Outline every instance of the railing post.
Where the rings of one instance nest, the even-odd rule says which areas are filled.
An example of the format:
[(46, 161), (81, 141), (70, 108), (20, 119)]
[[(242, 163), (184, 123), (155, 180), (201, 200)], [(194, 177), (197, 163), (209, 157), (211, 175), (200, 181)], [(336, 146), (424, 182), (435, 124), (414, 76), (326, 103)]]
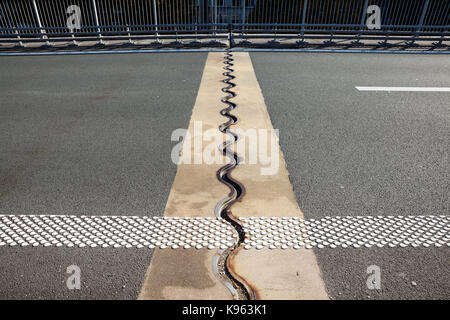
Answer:
[(96, 2), (96, 0), (91, 0), (93, 9), (95, 23), (97, 27), (97, 30), (99, 39), (99, 43), (102, 44), (103, 44), (103, 42), (100, 28), (97, 9)]
[(152, 0), (153, 6), (153, 18), (155, 26), (155, 32), (156, 38), (157, 40), (155, 41), (159, 42), (158, 25), (157, 15), (156, 4), (156, 0)]
[(41, 34), (42, 34), (42, 39), (47, 39), (46, 41), (46, 45), (50, 45), (50, 41), (49, 43), (48, 38), (46, 35), (46, 32), (43, 28), (41, 22), (39, 13), (37, 5), (36, 0), (32, 0), (32, 5), (37, 23)]
[(217, 1), (215, 0), (213, 0), (214, 14), (214, 26), (215, 24), (214, 28), (215, 32), (214, 31), (214, 36), (216, 36), (217, 24)]
[(361, 21), (361, 27), (362, 29), (365, 23), (365, 20), (367, 12), (368, 4), (368, 0), (365, 0), (365, 2), (363, 8), (362, 16)]
[(308, 10), (308, 0), (304, 0), (303, 4), (302, 21), (302, 41), (304, 40), (305, 32), (306, 13), (306, 10)]
[(242, 9), (242, 24), (246, 23), (245, 22), (245, 17), (246, 19), (245, 12), (245, 4), (246, 6), (245, 0), (242, 0), (242, 5), (241, 3)]
[(419, 23), (418, 29), (416, 31), (415, 38), (417, 38), (418, 34), (420, 31), (424, 21), (426, 13), (428, 9), (429, 5), (429, 0), (426, 0), (423, 8)]
[(246, 12), (245, 10), (246, 4), (245, 0), (242, 0), (241, 3), (241, 14), (242, 18), (241, 25), (241, 37), (244, 38), (244, 25), (246, 21)]
[(307, 44), (304, 39), (305, 30), (306, 16), (307, 8), (308, 4), (308, 0), (304, 0), (303, 4), (302, 13), (301, 24), (299, 36), (300, 38), (301, 36), (301, 40), (296, 41), (296, 44), (300, 46), (306, 46)]
[(363, 10), (360, 24), (360, 28), (359, 32), (357, 36), (357, 39), (351, 44), (356, 45), (357, 45), (360, 43), (360, 39), (362, 32), (363, 29), (365, 24), (365, 21), (367, 13), (368, 4), (368, 0), (365, 0), (363, 7)]

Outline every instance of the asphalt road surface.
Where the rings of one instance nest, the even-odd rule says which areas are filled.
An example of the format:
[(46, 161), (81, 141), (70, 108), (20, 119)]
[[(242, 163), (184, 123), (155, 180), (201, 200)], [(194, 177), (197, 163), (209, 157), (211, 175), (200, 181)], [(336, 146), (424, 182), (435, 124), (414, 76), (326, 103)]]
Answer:
[[(173, 130), (187, 127), (207, 54), (175, 54), (23, 57), (1, 57), (0, 62), (0, 200), (0, 214), (105, 215), (162, 215), (176, 171), (176, 165), (169, 161), (172, 145), (170, 138)], [(23, 248), (0, 246), (0, 298), (48, 298), (133, 299), (137, 297), (152, 254), (150, 249), (74, 248)], [(75, 264), (81, 268), (83, 290), (68, 290), (66, 268)]]
[[(162, 216), (177, 168), (170, 160), (173, 144), (170, 140), (173, 129), (187, 128), (198, 89), (207, 54), (199, 53), (139, 54), (29, 57), (0, 57), (0, 215), (113, 215)], [(449, 159), (450, 115), (449, 92), (361, 92), (355, 86), (450, 87), (450, 61), (446, 56), (365, 54), (252, 53), (251, 57), (274, 127), (280, 130), (280, 143), (299, 205), (307, 219), (329, 216), (398, 216), (450, 214)], [(136, 299), (153, 252), (148, 249), (37, 247), (16, 247), (0, 246), (0, 298), (49, 298)], [(450, 298), (450, 247), (332, 248), (314, 249), (328, 294), (332, 299), (423, 298)], [(68, 290), (66, 267), (77, 264), (81, 269), (84, 290)], [(368, 266), (381, 267), (381, 290), (369, 290), (366, 284)]]
[[(280, 129), (280, 146), (285, 155), (290, 176), (298, 202), (306, 218), (319, 218), (324, 216), (401, 215), (450, 215), (450, 177), (449, 154), (450, 122), (449, 92), (359, 92), (354, 86), (441, 87), (450, 87), (450, 62), (447, 56), (352, 54), (282, 54), (254, 53), (251, 57), (274, 127)], [(335, 299), (395, 298), (400, 299), (429, 298), (450, 298), (450, 248), (357, 248), (315, 249), (328, 294)], [(380, 266), (382, 290), (369, 290), (366, 285), (367, 269), (371, 265)]]

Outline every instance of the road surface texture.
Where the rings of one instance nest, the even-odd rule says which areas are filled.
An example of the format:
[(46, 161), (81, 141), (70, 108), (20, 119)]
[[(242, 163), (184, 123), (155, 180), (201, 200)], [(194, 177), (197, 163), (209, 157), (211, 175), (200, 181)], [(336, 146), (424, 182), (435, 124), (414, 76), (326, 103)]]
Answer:
[[(176, 128), (187, 128), (194, 138), (226, 121), (222, 114), (224, 52), (210, 53), (170, 53), (29, 57), (1, 57), (0, 66), (0, 215), (68, 215), (140, 217), (164, 216), (175, 223), (162, 232), (164, 237), (195, 238), (194, 243), (156, 244), (157, 250), (130, 248), (69, 248), (49, 243), (49, 247), (9, 246), (0, 238), (0, 298), (25, 298), (232, 299), (231, 293), (217, 280), (212, 268), (218, 246), (214, 238), (219, 234), (233, 242), (233, 232), (208, 227), (200, 232), (198, 225), (210, 225), (216, 204), (228, 194), (228, 188), (217, 180), (216, 173), (223, 163), (173, 164), (171, 134)], [(284, 233), (286, 224), (325, 217), (344, 217), (409, 216), (450, 215), (448, 148), (450, 121), (449, 92), (419, 92), (360, 91), (355, 87), (450, 87), (449, 62), (446, 56), (306, 53), (257, 53), (235, 52), (234, 57), (234, 75), (237, 109), (232, 111), (240, 120), (233, 128), (267, 130), (276, 142), (274, 146), (280, 169), (271, 175), (261, 175), (262, 164), (242, 163), (232, 174), (246, 189), (245, 197), (231, 209), (235, 216), (261, 223), (246, 239), (248, 248), (241, 249), (230, 263), (235, 272), (245, 278), (260, 299), (379, 299), (450, 298), (450, 250), (448, 243), (423, 247), (428, 230), (448, 235), (448, 225), (433, 229), (427, 226), (419, 247), (390, 247), (396, 239), (384, 243), (384, 247), (337, 248), (269, 247), (269, 242)], [(82, 290), (68, 290), (66, 267), (76, 265), (81, 268)], [(369, 266), (378, 266), (381, 272), (381, 290), (369, 290), (367, 283)], [(182, 153), (201, 157), (209, 146), (184, 143)], [(21, 233), (11, 221), (1, 218), (2, 231)], [(280, 219), (279, 229), (264, 233), (264, 227), (278, 223), (272, 219)], [(266, 244), (251, 240), (261, 234), (268, 236)], [(281, 149), (275, 148), (278, 144), (273, 128), (278, 129)], [(25, 232), (30, 236), (39, 226)], [(333, 232), (324, 235), (332, 240)], [(138, 229), (128, 226), (130, 233)]]
[[(172, 144), (170, 140), (173, 129), (187, 127), (207, 54), (174, 54), (56, 56), (40, 57), (1, 57), (0, 62), (0, 151), (0, 214), (46, 215), (115, 215), (162, 216), (176, 170), (176, 165), (170, 161)], [(136, 299), (153, 251), (148, 249), (100, 248), (10, 247), (0, 245), (0, 298), (45, 298)], [(81, 268), (83, 290), (68, 290), (66, 268), (74, 264)]]
[[(365, 216), (450, 215), (450, 174), (449, 159), (450, 113), (448, 92), (359, 92), (354, 86), (441, 87), (450, 87), (450, 61), (446, 56), (353, 54), (286, 54), (253, 53), (251, 57), (274, 127), (280, 129), (280, 145), (284, 153), (297, 200), (306, 218), (320, 218), (326, 216)], [(400, 299), (429, 298), (450, 298), (450, 249), (446, 247), (385, 248), (324, 248), (315, 250), (328, 294), (333, 299), (395, 298)], [(366, 285), (367, 269), (371, 264), (381, 268), (381, 290), (369, 290)]]

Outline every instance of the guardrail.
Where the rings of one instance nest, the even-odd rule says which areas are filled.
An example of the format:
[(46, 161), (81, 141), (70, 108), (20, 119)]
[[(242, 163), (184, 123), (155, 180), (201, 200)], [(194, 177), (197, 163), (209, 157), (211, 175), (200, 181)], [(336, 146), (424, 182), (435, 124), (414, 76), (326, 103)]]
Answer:
[(0, 0), (0, 43), (15, 43), (22, 46), (29, 42), (44, 42), (48, 45), (61, 42), (95, 41), (101, 43), (111, 40), (122, 40), (129, 41), (151, 39), (157, 42), (167, 39), (196, 41), (200, 39), (208, 39), (212, 40), (225, 39), (249, 41), (260, 38), (275, 39), (282, 36), (304, 42), (308, 39), (322, 39), (329, 42), (335, 39), (351, 39), (357, 42), (362, 39), (395, 40), (407, 40), (412, 42), (422, 40), (435, 41), (439, 44), (448, 39), (450, 34), (450, 0), (445, 0)]

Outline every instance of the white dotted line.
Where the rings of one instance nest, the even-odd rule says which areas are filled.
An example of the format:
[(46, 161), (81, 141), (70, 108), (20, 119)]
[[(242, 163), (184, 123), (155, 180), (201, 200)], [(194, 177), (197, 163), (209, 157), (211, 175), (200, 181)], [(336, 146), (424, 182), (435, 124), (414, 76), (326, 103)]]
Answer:
[[(210, 218), (183, 218), (120, 216), (74, 216), (52, 215), (0, 215), (0, 246), (41, 246), (139, 248), (191, 248), (226, 249), (239, 241), (235, 231), (224, 219)], [(284, 217), (263, 217), (241, 218), (247, 238), (243, 245), (245, 249), (279, 248), (284, 249), (315, 248), (382, 247), (433, 246), (437, 247), (450, 246), (450, 216), (348, 216), (344, 217), (326, 217), (319, 219), (307, 219)]]
[(244, 243), (244, 249), (254, 248), (259, 249), (266, 247), (273, 249), (278, 248), (284, 249), (291, 248), (297, 249), (302, 247), (311, 248), (315, 247), (322, 248), (326, 247), (333, 248), (341, 247), (345, 248), (352, 247), (356, 248), (365, 247), (406, 247), (410, 246), (415, 247), (421, 246), (426, 247), (433, 246), (437, 247), (450, 246), (450, 216), (348, 216), (344, 217), (327, 217), (320, 219), (312, 219), (306, 220), (298, 218), (255, 218), (243, 219), (247, 237)]
[(151, 248), (199, 248), (227, 248), (233, 245), (237, 240), (234, 230), (230, 225), (223, 220), (212, 218), (174, 218), (123, 216), (69, 216), (47, 215), (0, 215), (0, 245), (21, 246), (111, 247), (140, 248), (146, 247)]

